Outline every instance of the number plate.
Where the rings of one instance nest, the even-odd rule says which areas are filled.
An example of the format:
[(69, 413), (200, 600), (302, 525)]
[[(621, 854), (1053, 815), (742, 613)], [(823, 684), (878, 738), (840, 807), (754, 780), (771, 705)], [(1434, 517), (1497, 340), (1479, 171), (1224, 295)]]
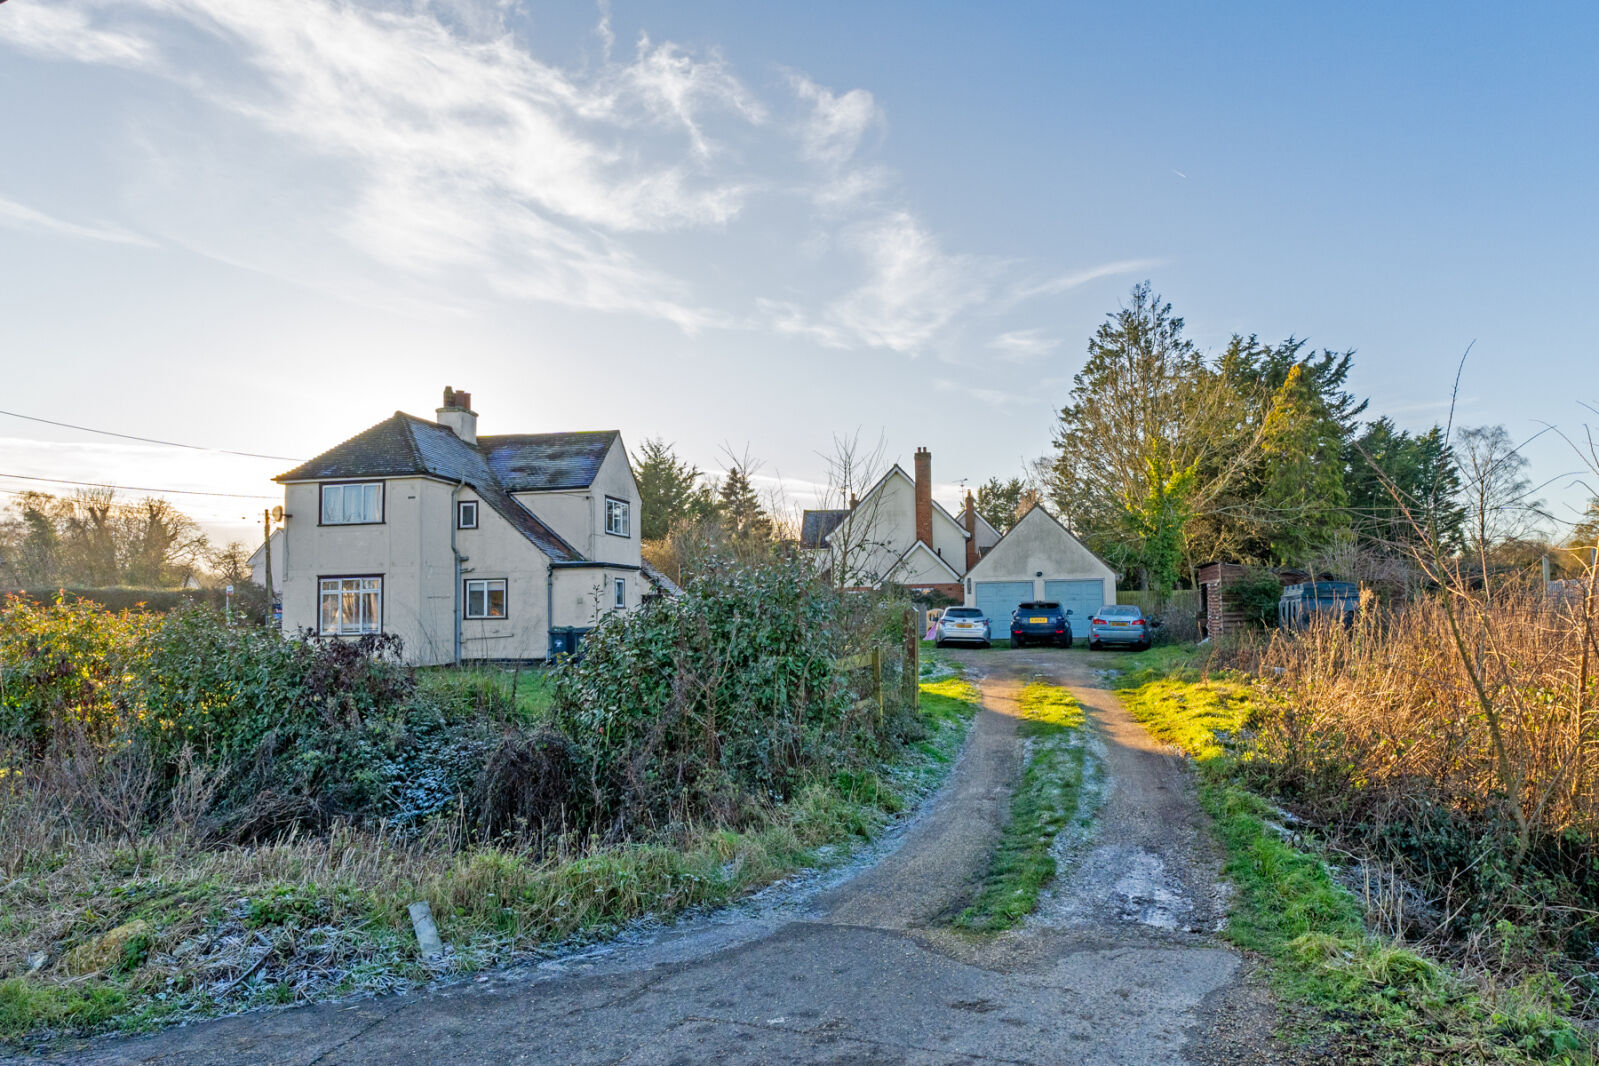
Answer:
[(1129, 623), (1122, 621), (1113, 621), (1108, 624), (1115, 627), (1126, 627)]
[(1047, 624), (1048, 620), (1046, 617), (1029, 617), (1028, 620), (1029, 624)]

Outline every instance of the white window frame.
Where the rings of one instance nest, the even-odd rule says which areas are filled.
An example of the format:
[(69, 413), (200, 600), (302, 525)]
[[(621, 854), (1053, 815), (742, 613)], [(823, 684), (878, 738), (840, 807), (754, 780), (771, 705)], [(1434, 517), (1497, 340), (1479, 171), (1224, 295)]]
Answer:
[(623, 499), (605, 496), (605, 504), (604, 527), (606, 534), (621, 537), (630, 537), (630, 502)]
[[(382, 524), (384, 520), (385, 494), (385, 483), (381, 481), (360, 481), (356, 482), (333, 482), (321, 483), (319, 487), (319, 525), (349, 525)], [(345, 497), (353, 490), (361, 490), (363, 517), (348, 521), (344, 516), (347, 512)], [(330, 490), (337, 490), (339, 505), (335, 516), (330, 519), (328, 506)], [(364, 517), (369, 489), (375, 497), (376, 517)]]
[[(382, 632), (383, 610), (383, 575), (351, 575), (319, 578), (318, 616), (318, 633), (324, 636), (341, 636), (364, 635)], [(331, 627), (329, 623), (329, 599), (334, 603)]]
[[(466, 579), (464, 583), (463, 607), (464, 617), (470, 620), (502, 620), (508, 617), (508, 579), (482, 579)], [(501, 596), (501, 610), (499, 614), (490, 613), (489, 599), (491, 592), (498, 590)], [(482, 609), (475, 614), (472, 607), (472, 598), (475, 590), (482, 595)]]
[(626, 597), (626, 577), (614, 577), (613, 582), (613, 608), (619, 610), (625, 610), (627, 606)]
[[(458, 500), (457, 505), (457, 529), (477, 529), (479, 525), (480, 503), (476, 500)], [(470, 507), (471, 521), (467, 523), (465, 514)]]

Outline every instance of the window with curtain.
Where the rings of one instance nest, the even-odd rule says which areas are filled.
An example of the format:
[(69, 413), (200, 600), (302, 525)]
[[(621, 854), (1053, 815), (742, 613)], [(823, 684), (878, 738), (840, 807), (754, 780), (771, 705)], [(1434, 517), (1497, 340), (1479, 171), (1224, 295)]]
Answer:
[(320, 578), (320, 633), (324, 635), (355, 635), (380, 632), (382, 623), (382, 576)]

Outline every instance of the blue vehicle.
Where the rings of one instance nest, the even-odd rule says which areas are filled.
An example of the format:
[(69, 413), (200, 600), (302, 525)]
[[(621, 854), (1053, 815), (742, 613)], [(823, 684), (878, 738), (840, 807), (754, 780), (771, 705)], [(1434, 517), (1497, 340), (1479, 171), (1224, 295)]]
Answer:
[(1119, 645), (1130, 646), (1137, 650), (1145, 650), (1151, 646), (1153, 631), (1160, 623), (1145, 618), (1141, 609), (1135, 605), (1113, 605), (1103, 605), (1091, 620), (1089, 646), (1090, 650), (1098, 650), (1108, 645)]
[(1050, 644), (1062, 648), (1071, 648), (1073, 639), (1068, 617), (1073, 613), (1069, 610), (1063, 610), (1058, 602), (1048, 601), (1021, 602), (1012, 614), (1010, 624), (1010, 647), (1017, 648), (1032, 643)]

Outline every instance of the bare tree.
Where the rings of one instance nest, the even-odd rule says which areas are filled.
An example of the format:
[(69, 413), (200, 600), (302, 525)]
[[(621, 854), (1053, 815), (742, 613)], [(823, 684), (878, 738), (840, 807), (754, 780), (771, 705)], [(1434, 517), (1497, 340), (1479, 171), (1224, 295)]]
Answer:
[(882, 494), (871, 493), (886, 469), (884, 440), (880, 436), (874, 445), (863, 443), (859, 430), (848, 436), (834, 435), (832, 453), (823, 456), (827, 466), (827, 485), (821, 500), (824, 512), (833, 512), (822, 520), (831, 525), (811, 548), (825, 548), (831, 583), (837, 589), (874, 587), (892, 578), (899, 556), (889, 539), (890, 527)]

